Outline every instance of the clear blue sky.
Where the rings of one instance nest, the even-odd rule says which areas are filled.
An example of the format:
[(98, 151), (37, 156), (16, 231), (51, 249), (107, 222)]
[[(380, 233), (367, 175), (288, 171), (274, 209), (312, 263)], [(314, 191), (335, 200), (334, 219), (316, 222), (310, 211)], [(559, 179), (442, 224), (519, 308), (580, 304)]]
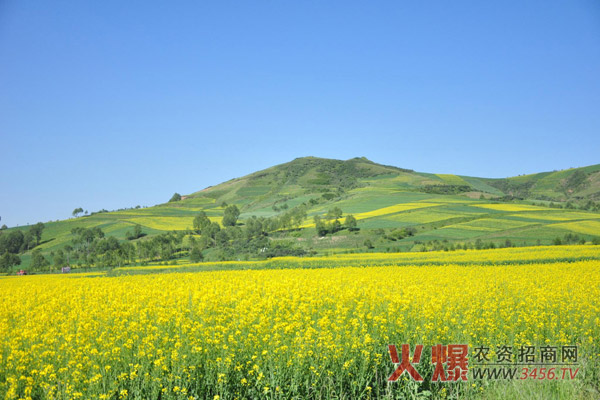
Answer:
[(175, 191), (184, 194), (304, 155), (343, 159), (362, 155), (377, 162), (424, 171), (492, 177), (502, 177), (600, 163), (600, 3), (596, 0), (548, 1), (381, 1), (377, 2), (329, 1), (156, 2), (146, 1), (36, 1), (0, 0), (0, 217), (8, 226), (66, 218), (76, 206), (92, 211), (166, 202)]

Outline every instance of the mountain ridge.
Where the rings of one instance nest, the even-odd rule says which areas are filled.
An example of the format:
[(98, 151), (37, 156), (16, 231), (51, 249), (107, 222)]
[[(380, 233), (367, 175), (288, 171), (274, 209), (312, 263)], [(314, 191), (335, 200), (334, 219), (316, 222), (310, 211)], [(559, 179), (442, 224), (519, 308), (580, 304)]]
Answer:
[[(490, 178), (448, 174), (420, 172), (405, 168), (379, 164), (364, 157), (357, 157), (346, 160), (339, 160), (309, 156), (297, 158), (291, 161), (263, 169), (241, 177), (233, 178), (225, 182), (191, 193), (186, 197), (191, 198), (216, 192), (223, 189), (223, 185), (230, 185), (234, 183), (252, 182), (286, 169), (292, 176), (312, 174), (311, 165), (315, 169), (326, 164), (340, 166), (345, 164), (356, 167), (364, 173), (358, 174), (349, 167), (345, 171), (352, 178), (367, 178), (387, 173), (399, 175), (404, 173), (414, 176), (412, 188), (417, 189), (422, 186), (431, 185), (465, 184), (479, 192), (488, 193), (492, 195), (499, 195), (498, 190), (505, 196), (511, 196), (522, 199), (533, 195), (532, 199), (554, 201), (582, 200), (587, 197), (594, 200), (600, 198), (600, 164), (562, 170), (549, 171), (503, 178)], [(298, 182), (304, 189), (309, 189), (309, 185), (328, 184), (332, 180), (332, 176), (321, 176), (321, 182), (316, 175), (312, 181), (307, 180)], [(294, 184), (298, 181), (285, 181), (267, 182), (271, 184)], [(339, 184), (343, 187), (351, 183), (346, 179), (342, 182), (331, 182), (332, 185)], [(564, 184), (555, 177), (563, 175)], [(575, 179), (570, 182), (568, 178), (575, 174)], [(586, 176), (577, 176), (578, 172)], [(354, 184), (357, 179), (350, 179)], [(548, 182), (555, 184), (549, 186)]]

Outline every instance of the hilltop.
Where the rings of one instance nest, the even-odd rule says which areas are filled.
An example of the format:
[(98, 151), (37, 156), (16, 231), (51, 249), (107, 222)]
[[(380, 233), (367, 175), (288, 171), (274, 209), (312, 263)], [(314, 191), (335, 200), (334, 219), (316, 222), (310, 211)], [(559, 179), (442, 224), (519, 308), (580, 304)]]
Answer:
[(483, 178), (442, 174), (421, 173), (408, 169), (378, 164), (364, 158), (354, 158), (346, 161), (311, 157), (304, 157), (208, 188), (190, 195), (189, 198), (207, 197), (225, 201), (240, 201), (249, 206), (261, 201), (268, 201), (280, 194), (286, 196), (325, 192), (339, 193), (360, 187), (375, 187), (388, 186), (399, 190), (445, 194), (467, 193), (471, 197), (482, 194), (489, 198), (542, 200), (559, 202), (589, 200), (600, 200), (600, 164), (586, 167), (499, 179)]
[[(528, 245), (594, 241), (600, 234), (600, 165), (498, 179), (416, 172), (410, 169), (378, 164), (363, 157), (344, 160), (304, 157), (182, 196), (180, 200), (149, 207), (101, 213), (46, 224), (38, 249), (50, 260), (60, 251), (72, 251), (83, 229), (99, 228), (104, 236), (114, 238), (106, 251), (117, 251), (121, 242), (133, 246), (131, 261), (141, 257), (141, 249), (159, 246), (167, 259), (187, 258), (196, 242), (202, 257), (209, 260), (251, 258), (288, 254), (316, 254), (353, 251), (415, 251), (462, 247)], [(194, 219), (202, 213), (215, 230), (222, 228), (222, 233), (211, 232), (210, 244), (194, 226)], [(223, 227), (224, 211), (234, 205), (237, 212), (235, 226)], [(248, 223), (255, 225), (256, 221), (261, 221), (258, 235), (248, 233)], [(22, 255), (24, 268), (30, 264), (31, 250)], [(144, 254), (149, 260), (162, 258), (148, 249)], [(353, 216), (356, 226), (346, 226), (348, 214)], [(115, 260), (100, 257), (92, 261), (98, 264)], [(16, 229), (26, 232), (28, 227), (8, 229), (4, 235)], [(315, 216), (323, 224), (315, 227)], [(165, 251), (165, 239), (171, 247)]]

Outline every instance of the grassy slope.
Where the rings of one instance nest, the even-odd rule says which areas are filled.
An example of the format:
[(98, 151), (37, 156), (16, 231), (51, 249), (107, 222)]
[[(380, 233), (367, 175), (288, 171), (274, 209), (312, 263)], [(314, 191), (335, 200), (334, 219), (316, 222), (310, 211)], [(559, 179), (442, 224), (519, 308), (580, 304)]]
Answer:
[[(191, 229), (193, 217), (202, 209), (213, 221), (220, 221), (223, 211), (222, 203), (235, 204), (242, 210), (241, 221), (253, 215), (268, 217), (278, 215), (273, 206), (291, 208), (313, 199), (320, 201), (309, 208), (306, 229), (287, 235), (303, 246), (312, 248), (320, 252), (344, 251), (363, 247), (365, 239), (371, 240), (377, 250), (415, 250), (415, 241), (444, 240), (459, 242), (481, 240), (499, 243), (509, 239), (518, 245), (542, 243), (547, 245), (553, 238), (572, 232), (589, 238), (600, 234), (600, 214), (577, 210), (567, 210), (512, 203), (491, 203), (487, 198), (508, 195), (515, 189), (523, 191), (532, 199), (539, 198), (559, 200), (599, 199), (600, 190), (600, 164), (584, 168), (522, 176), (500, 180), (441, 174), (429, 174), (376, 164), (363, 158), (342, 161), (305, 157), (217, 185), (192, 194), (180, 202), (163, 204), (153, 207), (98, 214), (46, 224), (41, 247), (46, 254), (62, 247), (71, 240), (71, 229), (78, 226), (87, 227), (99, 226), (109, 235), (124, 239), (127, 231), (139, 223), (147, 235), (174, 230)], [(360, 232), (351, 234), (344, 230), (331, 237), (317, 239), (310, 223), (314, 215), (321, 215), (334, 206), (338, 206), (346, 213), (354, 214), (359, 222)], [(469, 185), (473, 191), (452, 195), (425, 193), (418, 190), (427, 185)], [(417, 231), (416, 235), (399, 241), (390, 241), (382, 238), (376, 231), (379, 227), (387, 230), (413, 226)], [(576, 171), (580, 176), (578, 181), (568, 180)], [(30, 255), (24, 255), (23, 266), (27, 267)], [(323, 198), (323, 194), (334, 197), (328, 201)]]

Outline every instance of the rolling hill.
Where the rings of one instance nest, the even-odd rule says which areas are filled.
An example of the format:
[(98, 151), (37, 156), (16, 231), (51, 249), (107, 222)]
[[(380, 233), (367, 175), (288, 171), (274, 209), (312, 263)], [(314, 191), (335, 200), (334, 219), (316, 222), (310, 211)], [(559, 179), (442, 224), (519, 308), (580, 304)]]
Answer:
[[(242, 227), (252, 216), (275, 219), (301, 206), (307, 217), (294, 228), (281, 228), (267, 234), (271, 244), (281, 241), (315, 254), (364, 250), (370, 248), (376, 251), (415, 251), (469, 244), (519, 245), (553, 244), (556, 240), (588, 242), (600, 236), (600, 165), (498, 179), (415, 172), (413, 170), (378, 164), (365, 158), (354, 158), (346, 161), (311, 157), (304, 157), (183, 196), (181, 200), (150, 207), (96, 213), (92, 215), (46, 223), (39, 249), (47, 256), (69, 244), (74, 238), (73, 229), (99, 227), (105, 234), (123, 241), (134, 226), (140, 225), (145, 236), (132, 241), (134, 243), (147, 240), (158, 234), (174, 231), (181, 232), (185, 242), (199, 235), (189, 235), (195, 217), (203, 211), (211, 221), (220, 223), (226, 205), (236, 205), (241, 211), (237, 224)], [(357, 230), (342, 229), (323, 237), (316, 234), (314, 216), (326, 217), (327, 211), (335, 207), (340, 208), (345, 216), (351, 214), (357, 219)], [(224, 256), (214, 249), (204, 249), (206, 259)], [(25, 269), (30, 261), (30, 251), (22, 256)], [(181, 251), (178, 256), (187, 256), (187, 251)], [(250, 252), (245, 257), (261, 256)]]

